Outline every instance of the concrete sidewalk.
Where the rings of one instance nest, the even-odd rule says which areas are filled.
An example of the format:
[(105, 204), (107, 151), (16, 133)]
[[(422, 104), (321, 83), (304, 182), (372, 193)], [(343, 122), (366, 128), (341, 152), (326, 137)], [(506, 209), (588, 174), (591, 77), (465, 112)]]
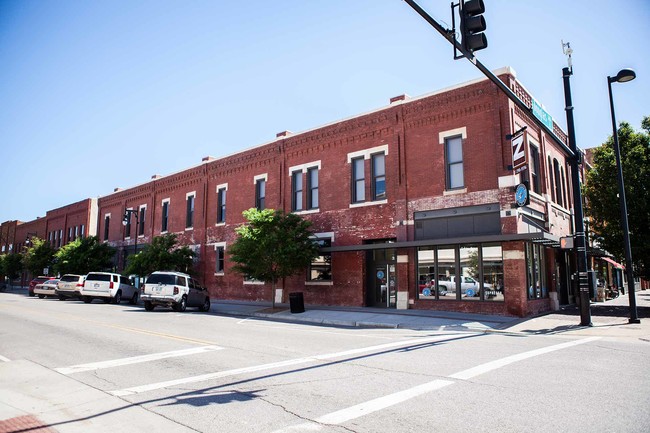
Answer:
[(36, 432), (40, 433), (51, 432), (79, 433), (94, 432), (102, 433), (155, 431), (184, 433), (196, 431), (135, 405), (28, 360), (17, 360), (0, 363), (0, 433)]
[(306, 306), (306, 312), (292, 314), (288, 304), (276, 304), (275, 309), (271, 308), (271, 304), (264, 302), (245, 302), (218, 300), (213, 300), (211, 311), (217, 314), (245, 317), (257, 319), (267, 319), (287, 322), (349, 327), (402, 328), (420, 330), (438, 330), (447, 329), (482, 331), (493, 329), (499, 329), (509, 324), (513, 324), (519, 319), (515, 318), (490, 315), (469, 314), (441, 311), (423, 310), (402, 310), (360, 307), (340, 307)]
[(306, 312), (291, 314), (288, 304), (277, 304), (273, 310), (270, 303), (261, 302), (213, 301), (212, 313), (257, 319), (321, 325), (355, 327), (398, 328), (421, 330), (455, 330), (459, 331), (517, 333), (535, 335), (565, 334), (578, 336), (583, 335), (609, 337), (634, 338), (650, 341), (650, 291), (637, 291), (636, 296), (638, 317), (642, 319), (640, 324), (628, 324), (629, 312), (629, 298), (627, 294), (616, 299), (590, 304), (592, 326), (580, 326), (580, 310), (575, 306), (568, 306), (558, 311), (524, 319), (491, 315), (469, 314), (428, 310), (403, 310), (372, 308), (306, 306)]

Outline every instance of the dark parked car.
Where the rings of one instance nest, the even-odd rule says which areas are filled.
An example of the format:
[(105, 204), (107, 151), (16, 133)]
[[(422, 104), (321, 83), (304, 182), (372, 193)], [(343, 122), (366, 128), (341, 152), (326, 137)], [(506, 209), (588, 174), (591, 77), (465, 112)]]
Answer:
[(28, 291), (29, 296), (31, 297), (35, 296), (34, 289), (37, 284), (40, 284), (46, 281), (54, 278), (55, 277), (39, 276), (30, 281)]

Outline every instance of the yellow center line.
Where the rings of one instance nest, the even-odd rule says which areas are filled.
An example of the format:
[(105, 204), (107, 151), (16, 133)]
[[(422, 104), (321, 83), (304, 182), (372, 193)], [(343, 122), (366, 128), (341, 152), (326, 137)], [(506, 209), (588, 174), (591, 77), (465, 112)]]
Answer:
[(22, 310), (28, 312), (37, 313), (41, 315), (45, 313), (54, 318), (58, 319), (89, 323), (100, 326), (119, 330), (129, 332), (155, 336), (168, 339), (202, 345), (210, 346), (217, 345), (216, 342), (180, 336), (171, 334), (152, 331), (146, 329), (129, 327), (120, 325), (92, 320), (70, 314), (62, 315), (62, 314), (39, 310), (21, 306), (0, 304), (0, 308), (15, 310)]

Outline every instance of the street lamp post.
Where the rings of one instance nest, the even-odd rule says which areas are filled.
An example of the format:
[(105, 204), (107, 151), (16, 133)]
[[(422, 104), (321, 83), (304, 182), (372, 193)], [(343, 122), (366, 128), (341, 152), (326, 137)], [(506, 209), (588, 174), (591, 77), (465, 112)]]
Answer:
[[(135, 238), (134, 249), (135, 247), (134, 255), (137, 254), (138, 229), (139, 225), (139, 221), (138, 212), (137, 210), (129, 209), (125, 209), (124, 217), (122, 222), (124, 226), (127, 226), (132, 215), (135, 216), (136, 221)], [(125, 265), (126, 267), (126, 262)]]
[(628, 283), (629, 304), (630, 314), (629, 323), (640, 323), (637, 312), (635, 293), (635, 288), (630, 239), (627, 208), (621, 159), (613, 101), (611, 84), (614, 82), (627, 82), (636, 78), (635, 72), (630, 69), (621, 69), (615, 77), (607, 77), (609, 96), (611, 114), (613, 131), (613, 139), (617, 168), (617, 176), (619, 195), (619, 200), (621, 215), (626, 265), (626, 272)]

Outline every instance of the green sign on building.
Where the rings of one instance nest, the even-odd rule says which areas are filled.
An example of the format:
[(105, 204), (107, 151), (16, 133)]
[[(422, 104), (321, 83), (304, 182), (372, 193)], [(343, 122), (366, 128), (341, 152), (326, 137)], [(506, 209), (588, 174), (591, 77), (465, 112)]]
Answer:
[(539, 103), (534, 99), (532, 99), (532, 109), (533, 115), (543, 122), (549, 129), (551, 131), (553, 131), (553, 120), (550, 114), (543, 109)]

